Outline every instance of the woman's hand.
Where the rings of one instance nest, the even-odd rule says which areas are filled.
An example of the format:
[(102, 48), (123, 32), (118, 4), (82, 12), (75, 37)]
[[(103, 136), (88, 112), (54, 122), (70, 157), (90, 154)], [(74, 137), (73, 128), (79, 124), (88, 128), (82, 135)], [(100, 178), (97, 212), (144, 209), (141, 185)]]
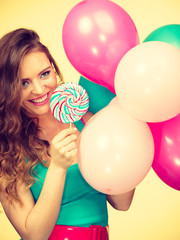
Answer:
[(135, 190), (134, 188), (133, 190), (129, 191), (129, 192), (117, 195), (107, 195), (107, 200), (113, 208), (118, 209), (116, 210), (126, 211), (128, 210), (132, 202)]
[(51, 154), (51, 163), (49, 164), (52, 164), (65, 170), (67, 170), (72, 164), (76, 157), (77, 153), (77, 140), (76, 129), (72, 128), (68, 128), (70, 129), (65, 129), (55, 136), (51, 143), (50, 156)]

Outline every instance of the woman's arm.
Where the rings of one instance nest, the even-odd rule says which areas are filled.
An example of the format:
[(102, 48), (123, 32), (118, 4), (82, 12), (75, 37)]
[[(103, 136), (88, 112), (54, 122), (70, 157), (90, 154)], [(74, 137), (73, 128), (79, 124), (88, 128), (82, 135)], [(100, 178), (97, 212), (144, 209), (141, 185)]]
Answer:
[(117, 195), (107, 195), (107, 199), (111, 206), (116, 209), (119, 210), (124, 211), (128, 210), (130, 206), (133, 199), (134, 194), (135, 190), (134, 188), (133, 190), (129, 191), (129, 192)]
[(76, 145), (76, 137), (72, 128), (64, 130), (53, 139), (51, 146), (51, 162), (49, 166), (43, 187), (37, 203), (35, 204), (32, 196), (30, 190), (27, 190), (25, 184), (18, 184), (18, 191), (24, 206), (20, 206), (19, 203), (13, 202), (12, 204), (7, 201), (6, 196), (2, 191), (0, 194), (0, 200), (7, 216), (17, 231), (24, 240), (29, 240), (33, 239), (40, 240), (47, 240), (49, 237), (56, 223), (57, 218), (59, 213), (64, 186), (66, 175), (67, 169), (72, 163), (77, 152)]
[(32, 196), (30, 190), (26, 190), (26, 185), (22, 184), (18, 186), (18, 191), (21, 197), (22, 203), (23, 201), (23, 206), (21, 206), (17, 203), (14, 202), (11, 204), (8, 202), (4, 194), (2, 192), (0, 199), (5, 212), (10, 221), (21, 237), (25, 240), (29, 240), (34, 239), (41, 240), (45, 239), (47, 240), (53, 229), (59, 212), (61, 202), (61, 198), (64, 186), (65, 177), (66, 173), (62, 171), (58, 171), (57, 169), (53, 169), (50, 165), (47, 174), (42, 191), (38, 200), (36, 204), (35, 204)]

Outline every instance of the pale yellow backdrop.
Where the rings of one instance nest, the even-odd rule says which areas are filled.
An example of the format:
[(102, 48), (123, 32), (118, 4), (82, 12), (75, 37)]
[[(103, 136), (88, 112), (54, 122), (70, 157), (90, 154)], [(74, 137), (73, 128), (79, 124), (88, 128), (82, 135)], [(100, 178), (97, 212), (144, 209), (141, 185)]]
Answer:
[[(152, 169), (144, 180), (137, 188), (133, 203), (129, 211), (125, 212), (117, 212), (108, 205), (109, 213), (110, 235), (110, 240), (180, 240), (180, 192), (169, 187), (160, 180), (156, 175)], [(80, 2), (76, 0), (0, 0), (0, 37), (7, 32), (20, 27), (31, 28), (37, 31), (41, 37), (42, 41), (48, 46), (58, 63), (66, 81), (78, 81), (80, 75), (72, 66), (69, 62), (64, 52), (61, 39), (62, 27), (66, 16), (73, 6)], [(163, 25), (175, 23), (180, 25), (180, 0), (153, 0), (149, 1), (141, 0), (113, 0), (127, 11), (134, 21), (137, 27), (141, 42), (151, 32), (155, 29)], [(8, 221), (3, 211), (0, 214), (0, 240), (18, 240), (19, 236)]]

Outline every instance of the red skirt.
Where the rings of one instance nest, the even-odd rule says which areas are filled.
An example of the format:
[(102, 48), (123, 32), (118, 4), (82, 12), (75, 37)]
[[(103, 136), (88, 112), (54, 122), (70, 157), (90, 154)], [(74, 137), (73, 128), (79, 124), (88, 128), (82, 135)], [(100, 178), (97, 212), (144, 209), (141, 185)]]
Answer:
[(49, 238), (49, 240), (107, 240), (109, 239), (108, 234), (108, 227), (102, 227), (98, 225), (93, 225), (89, 227), (76, 227), (60, 225), (56, 225), (52, 233)]

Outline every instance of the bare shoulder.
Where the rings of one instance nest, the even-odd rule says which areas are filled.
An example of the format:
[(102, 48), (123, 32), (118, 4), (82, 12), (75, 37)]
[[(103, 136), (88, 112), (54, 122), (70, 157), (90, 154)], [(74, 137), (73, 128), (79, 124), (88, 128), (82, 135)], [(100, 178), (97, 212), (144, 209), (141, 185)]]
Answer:
[(0, 202), (2, 203), (5, 198), (6, 201), (5, 196), (5, 195), (6, 189), (5, 191), (7, 184), (7, 183), (1, 176), (0, 178)]
[(88, 111), (83, 117), (83, 118), (85, 122), (86, 124), (90, 118), (94, 115), (92, 112)]
[(11, 203), (8, 199), (7, 194), (5, 190), (5, 188), (7, 184), (5, 181), (0, 181), (1, 185), (0, 194), (0, 201), (6, 215), (14, 227), (20, 235), (24, 232), (26, 219), (30, 212), (34, 206), (34, 200), (31, 193), (29, 189), (27, 189), (25, 184), (24, 183), (20, 183), (17, 185), (18, 189), (18, 193), (21, 199), (22, 203), (22, 205), (18, 202), (14, 200), (13, 199)]
[(8, 195), (6, 191), (7, 181), (2, 181), (2, 179), (0, 179), (0, 200), (2, 204), (2, 205), (5, 209), (7, 206), (11, 208), (12, 207), (16, 205), (18, 206), (18, 205), (22, 207), (24, 205), (26, 205), (26, 201), (24, 200), (28, 200), (28, 197), (32, 203), (33, 201), (34, 203), (32, 195), (29, 189), (27, 189), (26, 184), (21, 182), (17, 183), (17, 188), (18, 194), (22, 202), (22, 204), (18, 203), (19, 202), (15, 200), (9, 201)]

